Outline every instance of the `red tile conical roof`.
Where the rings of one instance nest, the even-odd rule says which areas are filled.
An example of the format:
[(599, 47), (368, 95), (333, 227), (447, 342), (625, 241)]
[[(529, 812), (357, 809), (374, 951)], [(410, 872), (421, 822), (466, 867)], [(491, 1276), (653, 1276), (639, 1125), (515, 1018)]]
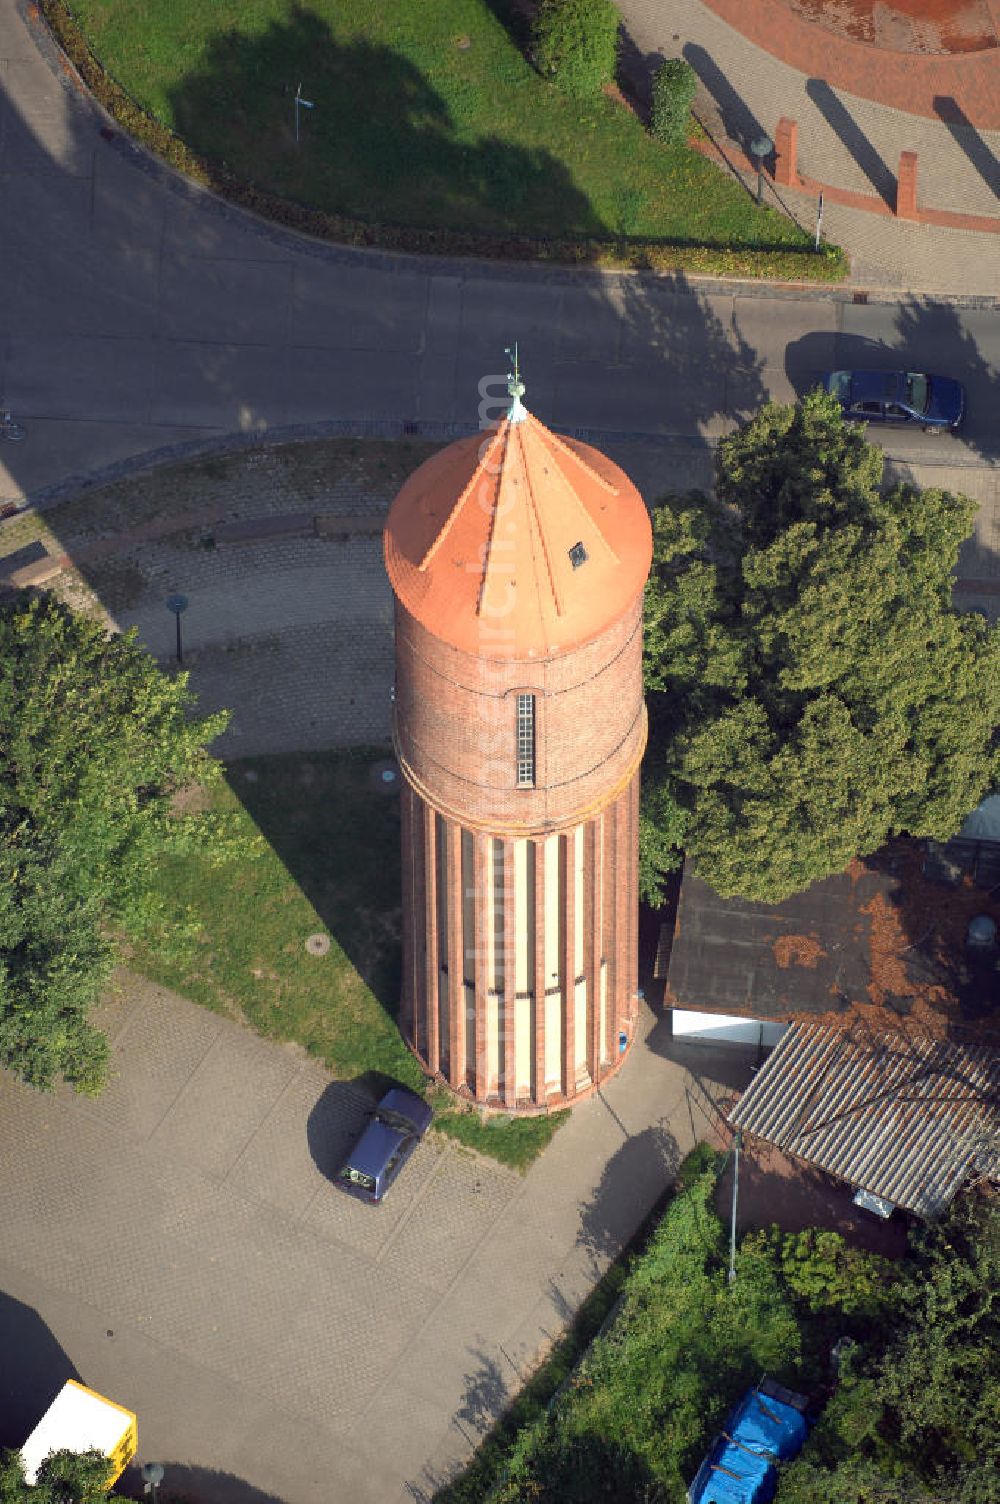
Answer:
[(591, 446), (557, 437), (521, 407), (518, 398), (495, 432), (460, 440), (435, 454), (407, 479), (391, 507), (384, 536), (386, 566), (394, 591), (407, 610), (433, 634), (464, 651), (489, 658), (532, 659), (563, 652), (594, 637), (624, 613), (641, 593), (653, 557), (650, 521), (640, 494), (621, 469)]

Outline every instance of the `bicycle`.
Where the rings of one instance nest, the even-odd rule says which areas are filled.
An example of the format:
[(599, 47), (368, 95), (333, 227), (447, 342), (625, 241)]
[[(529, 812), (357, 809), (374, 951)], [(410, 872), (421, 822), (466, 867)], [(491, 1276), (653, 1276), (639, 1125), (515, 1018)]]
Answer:
[(0, 405), (0, 438), (12, 442), (22, 441), (26, 436), (26, 429), (20, 424), (13, 420), (10, 410)]

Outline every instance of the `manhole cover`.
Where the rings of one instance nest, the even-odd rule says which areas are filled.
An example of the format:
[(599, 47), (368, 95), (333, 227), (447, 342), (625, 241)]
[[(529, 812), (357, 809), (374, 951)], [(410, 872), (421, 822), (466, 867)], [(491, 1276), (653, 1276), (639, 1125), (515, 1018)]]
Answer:
[(400, 787), (401, 779), (399, 767), (393, 760), (383, 760), (374, 764), (370, 770), (369, 779), (371, 786), (380, 792), (388, 794), (397, 793)]
[(329, 951), (331, 942), (328, 935), (321, 933), (314, 933), (305, 940), (305, 948), (312, 956), (323, 956)]

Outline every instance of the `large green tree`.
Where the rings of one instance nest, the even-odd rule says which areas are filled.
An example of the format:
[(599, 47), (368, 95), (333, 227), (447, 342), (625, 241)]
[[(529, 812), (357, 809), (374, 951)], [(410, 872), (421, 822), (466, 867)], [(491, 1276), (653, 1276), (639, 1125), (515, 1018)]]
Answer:
[(198, 841), (225, 853), (227, 832), (212, 816), (176, 813), (174, 797), (188, 785), (212, 783), (222, 772), (205, 747), (225, 727), (225, 714), (194, 720), (187, 675), (165, 675), (131, 634), (109, 636), (97, 623), (43, 596), (17, 599), (0, 608), (0, 1061), (38, 1087), (47, 1087), (60, 1075), (82, 1090), (96, 1091), (104, 1080), (106, 1039), (88, 1023), (87, 1012), (116, 960), (115, 934), (142, 929), (156, 920), (150, 877), (162, 852)]
[(642, 855), (643, 893), (655, 900), (663, 877), (685, 849), (695, 868), (720, 894), (774, 902), (874, 850), (895, 832), (946, 840), (989, 788), (1000, 767), (1000, 633), (977, 614), (957, 612), (950, 603), (951, 577), (961, 542), (970, 533), (975, 504), (965, 498), (904, 483), (882, 490), (882, 453), (843, 420), (834, 400), (816, 391), (795, 407), (770, 405), (719, 445), (715, 499), (668, 497), (654, 514), (654, 561), (646, 598), (646, 677), (652, 727), (645, 779)]

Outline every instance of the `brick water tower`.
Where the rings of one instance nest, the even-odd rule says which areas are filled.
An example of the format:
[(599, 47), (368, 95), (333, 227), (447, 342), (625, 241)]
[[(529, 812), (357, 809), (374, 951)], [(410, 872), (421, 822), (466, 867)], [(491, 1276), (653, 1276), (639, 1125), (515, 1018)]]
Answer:
[(576, 1101), (617, 1069), (632, 1038), (637, 1009), (639, 767), (647, 736), (641, 664), (643, 588), (652, 559), (651, 525), (642, 498), (623, 472), (595, 448), (554, 435), (522, 407), (523, 386), (515, 374), (509, 383), (510, 407), (497, 429), (450, 444), (417, 469), (396, 496), (385, 529), (385, 560), (395, 599), (394, 741), (402, 775), (403, 932), (402, 1029), (423, 1064), (461, 1094), (507, 1111), (535, 1111)]

